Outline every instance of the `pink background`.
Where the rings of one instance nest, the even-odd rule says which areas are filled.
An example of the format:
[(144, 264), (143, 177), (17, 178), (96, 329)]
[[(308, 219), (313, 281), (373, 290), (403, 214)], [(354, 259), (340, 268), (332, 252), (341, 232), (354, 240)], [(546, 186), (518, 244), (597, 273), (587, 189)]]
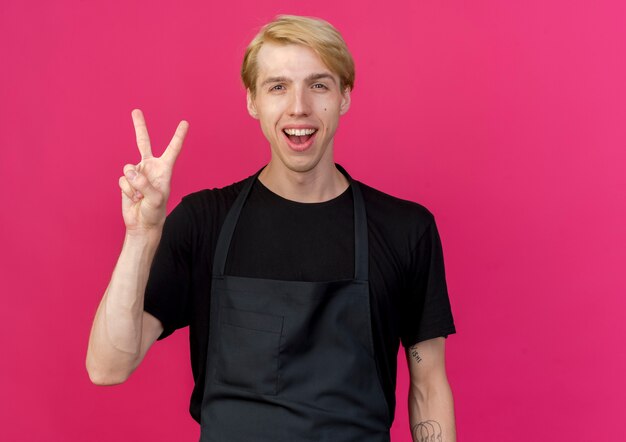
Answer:
[[(118, 256), (123, 236), (117, 180), (124, 164), (138, 161), (130, 115), (134, 106), (144, 110), (156, 152), (165, 146), (180, 118), (189, 119), (190, 132), (175, 172), (170, 209), (186, 194), (204, 187), (224, 186), (256, 171), (268, 159), (269, 149), (255, 121), (248, 117), (238, 73), (243, 51), (258, 27), (280, 12), (322, 16), (341, 29), (358, 65), (352, 108), (342, 121), (336, 140), (336, 158), (354, 177), (391, 194), (423, 203), (435, 214), (443, 242), (450, 295), (458, 333), (447, 340), (448, 375), (454, 392), (459, 441), (624, 440), (625, 345), (626, 183), (626, 40), (624, 3), (603, 1), (446, 2), (434, 1), (319, 1), (191, 2), (32, 1), (4, 0), (0, 6), (0, 193), (1, 294), (0, 441), (164, 441), (197, 440), (199, 429), (186, 410), (192, 385), (185, 329), (156, 345), (127, 384), (107, 389), (91, 385), (83, 365), (91, 320)], [(397, 410), (393, 441), (408, 441), (406, 401), (407, 371), (401, 353)]]

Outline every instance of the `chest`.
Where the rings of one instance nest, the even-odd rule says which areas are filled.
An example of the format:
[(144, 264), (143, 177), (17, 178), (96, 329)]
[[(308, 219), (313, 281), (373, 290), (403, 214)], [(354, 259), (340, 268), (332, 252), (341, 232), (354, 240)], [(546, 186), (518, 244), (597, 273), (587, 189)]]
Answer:
[(269, 204), (261, 198), (254, 198), (254, 193), (243, 208), (234, 233), (226, 264), (226, 273), (232, 275), (298, 281), (327, 281), (351, 278), (354, 273), (354, 218), (351, 199), (344, 198), (331, 204), (311, 205)]

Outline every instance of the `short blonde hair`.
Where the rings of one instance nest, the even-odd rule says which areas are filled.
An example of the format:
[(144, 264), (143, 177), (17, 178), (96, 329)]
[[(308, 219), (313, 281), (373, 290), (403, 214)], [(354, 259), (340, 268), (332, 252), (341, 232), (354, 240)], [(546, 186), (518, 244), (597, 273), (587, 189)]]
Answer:
[(311, 48), (320, 58), (325, 65), (335, 74), (339, 76), (341, 89), (347, 89), (352, 90), (354, 86), (355, 71), (353, 59), (342, 36), (330, 23), (318, 18), (287, 15), (278, 15), (276, 19), (262, 27), (258, 33), (247, 47), (241, 69), (241, 77), (246, 88), (255, 96), (256, 90), (256, 81), (258, 76), (257, 55), (264, 42), (271, 42), (282, 44), (299, 44)]

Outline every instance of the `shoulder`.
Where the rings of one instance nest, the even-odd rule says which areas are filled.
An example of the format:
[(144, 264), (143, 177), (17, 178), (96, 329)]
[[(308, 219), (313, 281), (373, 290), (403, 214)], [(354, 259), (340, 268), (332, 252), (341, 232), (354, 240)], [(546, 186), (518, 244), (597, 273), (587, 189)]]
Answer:
[(181, 203), (190, 208), (219, 204), (223, 202), (228, 202), (235, 199), (244, 186), (245, 182), (248, 178), (244, 178), (244, 179), (223, 187), (211, 188), (204, 189), (185, 195), (182, 199)]
[(199, 240), (209, 233), (219, 229), (228, 212), (245, 183), (246, 178), (232, 184), (222, 187), (201, 190), (185, 195), (166, 218), (165, 232), (176, 232), (187, 235), (191, 239)]
[(182, 198), (179, 205), (183, 207), (190, 217), (194, 218), (207, 216), (209, 214), (215, 214), (229, 209), (243, 187), (247, 178), (241, 180), (227, 186), (200, 190), (186, 195)]
[(394, 236), (400, 234), (411, 243), (415, 244), (426, 230), (434, 223), (434, 215), (429, 209), (420, 203), (396, 197), (367, 185), (358, 181), (366, 206), (368, 222), (377, 228), (386, 231), (395, 232)]

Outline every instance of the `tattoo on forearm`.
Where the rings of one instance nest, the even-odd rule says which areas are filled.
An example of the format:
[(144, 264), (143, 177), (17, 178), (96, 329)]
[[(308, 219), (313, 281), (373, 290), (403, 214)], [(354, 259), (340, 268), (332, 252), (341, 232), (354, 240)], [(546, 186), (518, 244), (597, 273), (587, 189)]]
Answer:
[(409, 348), (409, 352), (412, 358), (418, 363), (422, 361), (422, 359), (419, 354), (416, 346), (414, 346)]
[(443, 442), (442, 436), (442, 432), (440, 424), (437, 421), (430, 420), (422, 422), (413, 425), (411, 430), (412, 436), (414, 442)]

